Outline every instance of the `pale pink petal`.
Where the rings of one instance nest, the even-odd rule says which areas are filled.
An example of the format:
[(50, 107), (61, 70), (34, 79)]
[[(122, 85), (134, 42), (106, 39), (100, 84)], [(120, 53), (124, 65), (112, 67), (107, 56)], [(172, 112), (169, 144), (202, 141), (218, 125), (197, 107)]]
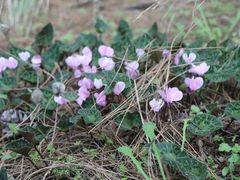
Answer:
[(196, 58), (196, 54), (195, 53), (190, 53), (189, 56), (189, 58), (192, 60), (190, 61), (194, 61)]
[(74, 77), (76, 78), (80, 78), (82, 74), (81, 70), (80, 69), (76, 69), (75, 71), (74, 69)]
[(138, 48), (136, 50), (137, 57), (139, 58), (143, 57), (145, 53), (144, 49)]
[(189, 55), (186, 53), (185, 52), (182, 56), (184, 61), (185, 61), (186, 64), (191, 64), (196, 58), (196, 54), (194, 53), (190, 53)]
[(22, 59), (20, 60), (26, 61), (30, 58), (31, 54), (27, 51), (23, 51), (25, 52), (21, 52), (17, 55)]
[(38, 55), (34, 55), (31, 60), (31, 63), (34, 64), (41, 64), (42, 60), (41, 56), (37, 54)]
[(183, 97), (183, 93), (176, 87), (175, 87), (171, 89), (172, 97), (172, 101), (180, 101)]
[(133, 61), (131, 62), (127, 63), (129, 62), (125, 62), (125, 68), (127, 71), (138, 70), (139, 66), (139, 63), (137, 61)]
[(32, 65), (33, 69), (37, 70), (38, 69), (40, 68), (42, 60), (41, 56), (37, 54), (38, 55), (34, 55), (31, 60)]
[(204, 62), (198, 65), (196, 65), (192, 64), (192, 66), (189, 71), (191, 73), (198, 74), (200, 76), (204, 75), (209, 69), (211, 67)]
[(156, 100), (155, 98), (149, 102), (149, 104), (151, 108), (154, 112), (159, 112), (163, 105), (164, 105), (164, 101), (163, 103), (162, 99)]
[(15, 58), (11, 57), (9, 57), (8, 60), (6, 60), (5, 64), (6, 62), (6, 67), (10, 69), (14, 69), (17, 68), (18, 64), (18, 62)]
[(92, 80), (87, 78), (84, 78), (78, 81), (78, 85), (79, 87), (83, 87), (87, 89), (92, 89), (93, 87), (93, 81)]
[(92, 52), (90, 48), (88, 47), (84, 47), (82, 51), (82, 52), (83, 55), (87, 55), (92, 56)]
[(101, 79), (94, 79), (94, 85), (96, 89), (101, 89), (99, 88), (103, 87), (103, 84)]
[(83, 99), (79, 97), (79, 99), (78, 97), (76, 101), (77, 103), (77, 104), (81, 106), (83, 104), (84, 100)]
[(1, 73), (6, 70), (7, 67), (6, 64), (7, 59), (3, 57), (0, 57), (0, 73)]
[(68, 56), (65, 60), (65, 62), (70, 68), (75, 69), (76, 69), (80, 66), (81, 62), (81, 56), (77, 54), (72, 54), (74, 55)]
[(96, 103), (100, 106), (106, 106), (107, 103), (106, 96), (104, 93), (104, 91), (100, 92), (102, 93), (95, 93), (94, 96), (96, 100)]
[(106, 57), (104, 56), (109, 57), (113, 57), (114, 51), (111, 47), (103, 45), (101, 45), (100, 47), (99, 45), (98, 51), (102, 57)]
[(78, 94), (79, 98), (80, 98), (84, 101), (90, 96), (90, 92), (84, 87), (80, 87), (78, 91)]
[(181, 57), (182, 57), (183, 53), (184, 53), (184, 49), (182, 48), (180, 48), (176, 54), (173, 60), (174, 62), (174, 64), (178, 65)]
[(96, 73), (97, 71), (97, 70), (96, 66), (92, 66), (92, 67), (88, 65), (84, 66), (82, 66), (82, 71), (86, 73)]
[(202, 77), (196, 77), (198, 78), (191, 77), (193, 78), (186, 78), (185, 81), (186, 86), (191, 90), (189, 91), (195, 91), (199, 89), (203, 86), (204, 82)]
[(139, 71), (137, 70), (131, 70), (127, 71), (126, 75), (127, 74), (129, 78), (134, 80), (138, 78), (139, 74)]
[(165, 88), (165, 90), (161, 91), (159, 91), (159, 93), (164, 100), (165, 102), (170, 103), (174, 102), (175, 101), (180, 101), (183, 97), (183, 93), (176, 87), (172, 87), (174, 88)]
[(62, 105), (64, 105), (68, 103), (69, 101), (63, 97), (61, 96), (54, 96), (54, 100), (57, 104)]
[(168, 50), (164, 49), (162, 54), (164, 58), (171, 58), (171, 52)]
[(99, 59), (98, 62), (99, 65), (101, 69), (108, 71), (113, 70), (115, 66), (115, 63), (112, 59), (112, 58), (103, 57)]
[(121, 82), (117, 82), (113, 90), (114, 94), (116, 95), (120, 95), (125, 88), (126, 86), (124, 82), (120, 81)]

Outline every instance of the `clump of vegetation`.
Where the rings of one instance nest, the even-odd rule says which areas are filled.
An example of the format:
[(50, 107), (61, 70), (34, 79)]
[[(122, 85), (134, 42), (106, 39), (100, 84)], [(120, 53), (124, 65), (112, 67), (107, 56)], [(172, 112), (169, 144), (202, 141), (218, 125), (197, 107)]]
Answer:
[[(169, 41), (166, 34), (159, 32), (155, 23), (147, 32), (135, 38), (126, 21), (121, 20), (112, 43), (107, 45), (102, 38), (102, 34), (107, 32), (108, 24), (99, 18), (95, 24), (96, 34), (80, 33), (77, 39), (71, 44), (66, 44), (54, 38), (54, 29), (51, 23), (47, 24), (35, 37), (31, 49), (26, 49), (10, 44), (9, 52), (1, 52), (0, 65), (0, 118), (2, 133), (1, 159), (3, 163), (0, 173), (1, 179), (17, 179), (21, 178), (30, 179), (41, 177), (49, 178), (92, 179), (167, 179), (171, 178), (204, 179), (208, 178), (215, 179), (228, 177), (233, 179), (239, 177), (239, 124), (240, 104), (238, 92), (239, 88), (238, 84), (240, 71), (239, 57), (240, 53), (239, 46), (228, 40), (221, 42), (212, 41), (199, 45), (197, 41), (189, 45), (182, 41), (174, 42)], [(220, 144), (216, 137), (226, 139)], [(234, 136), (234, 146), (231, 141)], [(21, 172), (17, 171), (21, 165)]]

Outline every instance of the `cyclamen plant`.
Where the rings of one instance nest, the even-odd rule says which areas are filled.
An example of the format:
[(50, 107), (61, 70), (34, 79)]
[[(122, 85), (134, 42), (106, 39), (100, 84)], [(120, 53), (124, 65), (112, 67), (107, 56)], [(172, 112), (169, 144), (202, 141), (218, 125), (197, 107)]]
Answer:
[[(162, 99), (157, 100), (155, 98), (150, 101), (149, 104), (151, 108), (154, 112), (159, 112), (162, 107), (163, 107), (164, 103), (164, 102), (169, 103), (178, 102), (176, 101), (181, 101), (183, 97), (183, 93), (176, 87), (170, 88), (171, 87), (167, 87), (163, 90), (159, 91), (158, 92)], [(207, 62), (202, 62), (201, 64), (197, 65), (193, 64), (193, 61), (195, 61), (197, 57), (195, 53), (191, 52), (190, 54), (184, 53), (184, 49), (182, 48), (178, 50), (176, 54), (173, 58), (173, 63), (177, 65), (179, 64), (181, 57), (187, 65), (191, 65), (192, 66), (188, 71), (189, 73), (196, 74), (200, 76), (202, 76), (209, 70), (210, 66), (205, 63)], [(196, 77), (196, 78), (193, 76), (190, 78), (187, 77), (184, 81), (184, 82), (186, 86), (190, 92), (194, 92), (196, 91), (202, 87), (204, 83), (204, 81), (202, 77)], [(172, 58), (171, 52), (168, 50), (163, 50), (163, 52), (162, 56), (165, 58)]]
[[(78, 90), (78, 98), (76, 99), (76, 103), (81, 106), (91, 95), (91, 91), (97, 90), (99, 92), (95, 92), (93, 97), (95, 98), (96, 103), (100, 106), (107, 106), (107, 97), (104, 88), (107, 86), (103, 82), (103, 80), (95, 78), (93, 81), (85, 76), (85, 73), (89, 73), (94, 74), (100, 71), (110, 71), (115, 69), (114, 54), (114, 49), (108, 46), (100, 45), (98, 49), (98, 52), (101, 56), (98, 61), (99, 68), (91, 64), (93, 57), (93, 53), (89, 47), (84, 47), (81, 54), (76, 53), (66, 58), (65, 62), (69, 68), (73, 69), (75, 78), (79, 79), (78, 82), (79, 89)], [(130, 79), (136, 79), (139, 75), (139, 63), (137, 61), (133, 61), (129, 62), (124, 62), (126, 73)], [(120, 81), (115, 84), (113, 89), (113, 93), (118, 96), (123, 92), (126, 86), (125, 82)], [(55, 102), (60, 105), (66, 105), (69, 101), (61, 95), (61, 93), (54, 97)], [(137, 49), (136, 52), (139, 58), (144, 55), (144, 49)]]

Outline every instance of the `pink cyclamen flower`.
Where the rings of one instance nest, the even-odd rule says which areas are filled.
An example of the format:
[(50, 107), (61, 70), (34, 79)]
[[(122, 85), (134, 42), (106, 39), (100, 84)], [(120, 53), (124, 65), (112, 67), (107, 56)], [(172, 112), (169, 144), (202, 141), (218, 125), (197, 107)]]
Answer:
[(101, 79), (94, 79), (94, 85), (96, 89), (101, 89), (99, 88), (103, 87), (103, 84)]
[(90, 96), (90, 92), (84, 87), (80, 87), (78, 91), (78, 96), (79, 96), (77, 100), (75, 101), (81, 106), (84, 101)]
[(136, 50), (137, 57), (139, 58), (143, 57), (145, 53), (144, 49), (138, 48)]
[(74, 77), (76, 78), (80, 78), (82, 74), (81, 70), (79, 69), (75, 69), (74, 72)]
[(196, 54), (194, 53), (190, 53), (189, 55), (186, 53), (185, 52), (182, 56), (184, 61), (185, 61), (186, 64), (191, 64), (196, 58)]
[(166, 87), (168, 88), (163, 89), (165, 90), (159, 91), (159, 93), (164, 100), (165, 102), (170, 103), (174, 102), (175, 101), (180, 101), (183, 97), (183, 93), (176, 87), (171, 88), (169, 87), (170, 88)]
[(54, 101), (58, 104), (60, 105), (64, 105), (68, 103), (70, 101), (65, 98), (61, 96), (54, 96)]
[(111, 47), (103, 45), (101, 45), (100, 47), (99, 45), (98, 51), (102, 57), (113, 57), (114, 51)]
[(92, 66), (92, 67), (88, 65), (82, 67), (82, 71), (85, 73), (96, 73), (97, 71), (97, 67), (96, 66)]
[(171, 58), (171, 52), (168, 50), (164, 49), (162, 53), (163, 57), (166, 58)]
[(181, 57), (182, 57), (183, 53), (184, 53), (184, 49), (182, 48), (180, 48), (177, 52), (173, 60), (174, 64), (178, 65)]
[(98, 62), (99, 65), (101, 69), (108, 71), (113, 70), (115, 66), (115, 63), (112, 59), (112, 58), (103, 57), (99, 59)]
[(149, 104), (151, 108), (154, 112), (159, 112), (163, 105), (164, 105), (164, 101), (162, 99), (156, 100), (155, 98), (153, 99), (149, 102)]
[(196, 65), (192, 64), (192, 66), (189, 70), (190, 73), (194, 73), (199, 75), (200, 76), (204, 75), (209, 69), (211, 67), (204, 62), (198, 65)]
[(138, 67), (139, 69), (139, 63), (137, 61), (133, 61), (129, 63), (127, 62), (125, 62), (125, 69), (127, 70), (127, 74), (130, 79), (135, 79), (139, 76), (139, 72)]
[(75, 69), (76, 69), (80, 66), (81, 62), (81, 56), (77, 54), (72, 54), (74, 55), (68, 56), (65, 60), (65, 62), (70, 68)]
[(18, 55), (22, 61), (27, 61), (30, 57), (31, 56), (29, 52), (27, 51), (23, 51), (25, 52), (20, 52)]
[(116, 95), (120, 95), (125, 88), (126, 86), (124, 82), (120, 81), (118, 82), (117, 82), (113, 90), (114, 94)]
[(6, 60), (5, 64), (6, 62), (6, 67), (10, 69), (14, 69), (17, 68), (18, 64), (18, 62), (15, 58), (11, 57), (9, 57), (8, 60)]
[(94, 86), (93, 85), (93, 81), (90, 79), (84, 77), (84, 78), (78, 81), (78, 86), (81, 87), (88, 89), (92, 89)]
[(38, 69), (40, 68), (42, 60), (41, 56), (37, 54), (38, 55), (34, 55), (31, 60), (32, 65), (33, 69), (37, 70)]
[(104, 91), (103, 91), (99, 93), (95, 93), (94, 96), (96, 100), (96, 103), (100, 106), (106, 106), (107, 103), (106, 96), (104, 93)]
[(84, 49), (83, 47), (82, 54), (84, 55), (81, 55), (77, 56), (77, 57), (79, 61), (82, 66), (89, 66), (89, 65), (92, 60), (92, 52), (90, 48), (86, 47)]
[(7, 67), (6, 64), (7, 59), (3, 57), (0, 57), (0, 73), (1, 73), (6, 70)]
[(195, 91), (199, 89), (203, 86), (204, 82), (202, 77), (196, 77), (198, 78), (191, 77), (193, 78), (186, 78), (185, 81), (186, 86), (188, 87), (190, 91)]

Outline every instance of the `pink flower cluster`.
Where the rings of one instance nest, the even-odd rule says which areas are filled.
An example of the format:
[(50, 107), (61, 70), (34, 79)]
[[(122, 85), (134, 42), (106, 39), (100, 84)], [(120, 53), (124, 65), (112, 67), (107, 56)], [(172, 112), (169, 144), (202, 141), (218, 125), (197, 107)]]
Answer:
[[(162, 107), (164, 104), (164, 102), (168, 103), (172, 103), (178, 101), (179, 101), (183, 98), (183, 94), (177, 87), (169, 88), (171, 87), (167, 87), (163, 90), (159, 91), (158, 92), (162, 99), (157, 100), (155, 98), (150, 101), (149, 104), (151, 108), (154, 112), (159, 112)], [(195, 74), (202, 76), (209, 70), (210, 66), (204, 62), (200, 63), (202, 64), (196, 65), (192, 63), (196, 58), (196, 54), (194, 53), (189, 53), (191, 54), (184, 53), (184, 49), (179, 49), (174, 58), (173, 61), (175, 64), (179, 64), (180, 58), (182, 57), (186, 64), (191, 64), (191, 68), (187, 71), (190, 73)], [(199, 89), (203, 86), (204, 82), (202, 77), (197, 77), (192, 76), (191, 78), (186, 78), (184, 82), (190, 91), (195, 91)], [(171, 54), (170, 51), (166, 50), (162, 53), (165, 58), (170, 58)]]
[[(104, 90), (105, 84), (103, 84), (103, 80), (95, 78), (92, 82), (92, 80), (85, 77), (84, 78), (84, 73), (96, 73), (97, 71), (97, 67), (95, 66), (91, 66), (92, 58), (92, 52), (90, 48), (87, 47), (83, 48), (83, 49), (81, 54), (74, 54), (70, 56), (65, 59), (66, 64), (74, 71), (74, 76), (81, 79), (78, 82), (79, 89), (78, 90), (78, 97), (76, 101), (80, 106), (91, 96), (91, 92), (93, 91), (93, 95), (96, 101), (96, 103), (100, 106), (106, 106), (107, 104), (107, 97)], [(98, 63), (99, 66), (102, 71), (109, 71), (114, 69), (115, 67), (115, 62), (113, 61), (114, 51), (111, 47), (103, 45), (99, 46), (98, 51), (101, 57), (99, 58)], [(125, 87), (125, 83), (120, 81), (116, 83), (114, 87), (113, 92), (115, 95), (119, 95), (124, 91)], [(136, 71), (136, 66), (134, 70), (134, 71)], [(132, 72), (133, 70), (129, 70)]]
[(77, 79), (78, 78), (82, 76), (82, 73), (96, 73), (97, 71), (97, 70), (96, 66), (91, 66), (90, 64), (92, 60), (92, 52), (90, 48), (88, 47), (83, 48), (81, 55), (76, 53), (70, 56), (69, 56), (65, 59), (65, 63), (74, 71), (74, 75)]
[[(199, 76), (203, 76), (209, 69), (211, 67), (204, 62), (200, 63), (202, 64), (196, 65), (192, 63), (196, 58), (196, 54), (194, 53), (190, 53), (189, 55), (186, 53), (185, 52), (182, 56), (184, 61), (187, 63), (185, 64), (191, 64), (191, 68), (187, 71), (190, 73), (195, 74)], [(184, 82), (185, 82), (185, 84), (191, 92), (193, 92), (199, 89), (203, 86), (204, 82), (203, 78), (201, 77), (196, 77), (192, 76), (191, 78), (187, 77)]]
[(11, 57), (8, 58), (0, 57), (0, 73), (4, 72), (6, 69), (16, 69), (18, 65), (18, 62), (15, 58)]
[[(33, 55), (35, 56), (32, 56), (31, 60), (29, 61), (31, 61), (31, 65), (34, 70), (37, 70), (41, 67), (42, 59), (41, 55), (37, 54)], [(25, 62), (28, 62), (29, 58), (30, 60), (31, 54), (27, 51), (22, 51), (24, 52), (20, 52), (18, 55), (21, 60)]]

